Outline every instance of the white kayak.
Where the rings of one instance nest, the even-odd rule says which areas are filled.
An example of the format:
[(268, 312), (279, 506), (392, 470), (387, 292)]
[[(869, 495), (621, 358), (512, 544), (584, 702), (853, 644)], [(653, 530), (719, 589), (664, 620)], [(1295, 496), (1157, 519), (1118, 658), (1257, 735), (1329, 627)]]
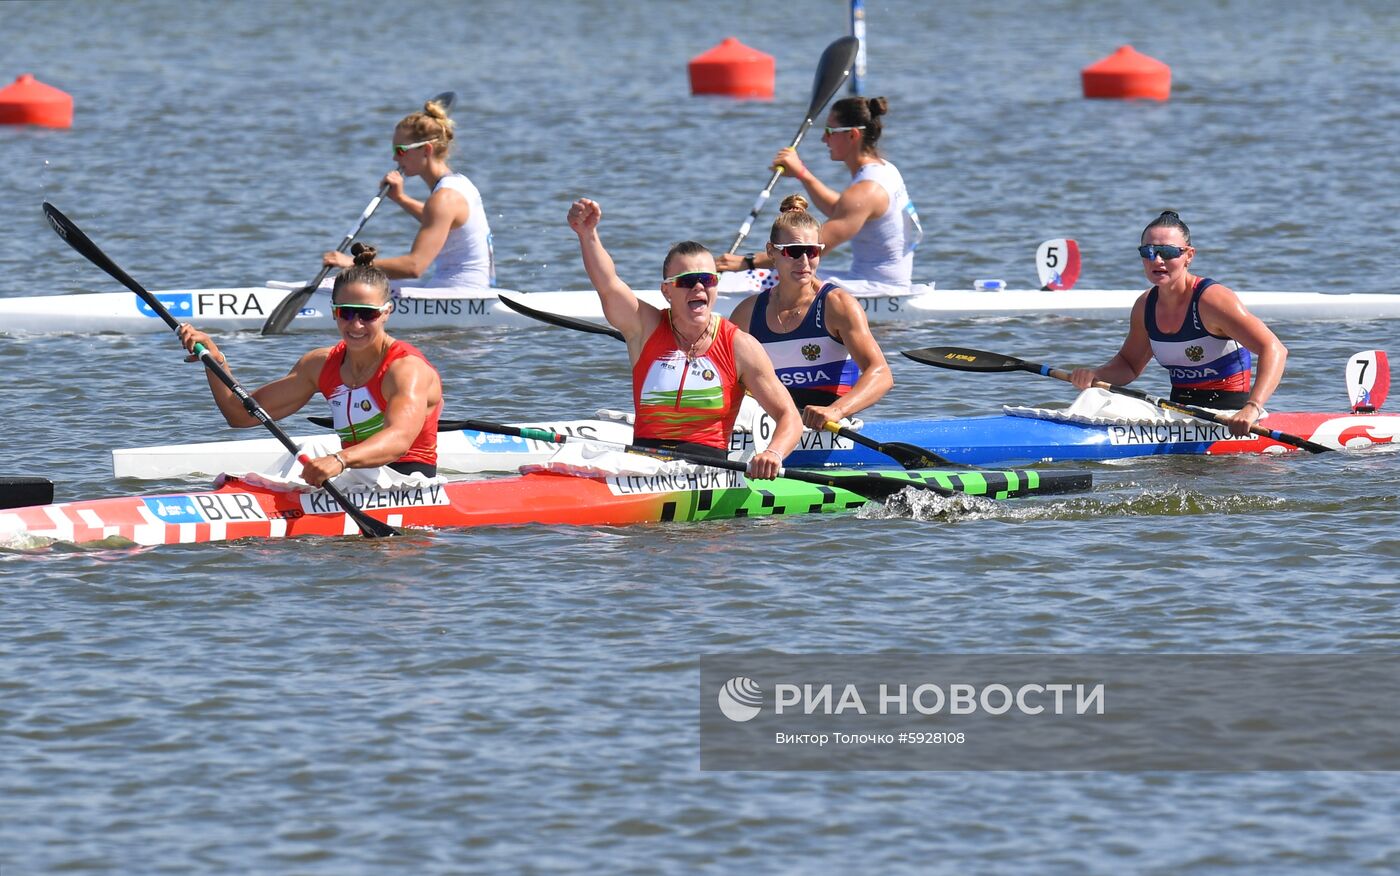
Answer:
[[(858, 298), (872, 324), (912, 323), (951, 318), (1026, 316), (1054, 316), (1072, 318), (1125, 318), (1142, 289), (1094, 290), (951, 290), (918, 283), (905, 293), (862, 296)], [(169, 329), (137, 295), (119, 292), (0, 299), (0, 333), (154, 333)], [(502, 304), (497, 290), (395, 289), (394, 327), (398, 331), (536, 325), (540, 324)], [(175, 317), (211, 332), (258, 331), (279, 302), (301, 284), (273, 281), (261, 287), (179, 290), (155, 293)], [(1400, 318), (1400, 294), (1240, 291), (1241, 298), (1250, 311), (1265, 319), (1352, 320)], [(603, 316), (596, 293), (591, 290), (522, 293), (503, 290), (506, 294), (545, 314), (602, 323)], [(744, 299), (758, 290), (766, 271), (723, 273), (716, 310), (726, 316)], [(309, 299), (287, 330), (326, 332), (330, 318), (330, 287), (321, 287)], [(659, 290), (646, 290), (639, 295), (657, 305), (662, 301)]]
[[(255, 439), (116, 449), (112, 451), (113, 474), (118, 478), (159, 479), (254, 473), (271, 475), (299, 473), (300, 467), (276, 438)], [(438, 468), (442, 473), (513, 472), (523, 465), (542, 462), (558, 451), (559, 444), (470, 430), (440, 431), (438, 437)], [(598, 411), (598, 419), (521, 423), (511, 425), (532, 427), (578, 437), (625, 444), (633, 438), (630, 417), (620, 412)], [(292, 436), (294, 443), (314, 456), (330, 454), (342, 449), (339, 438), (333, 431), (314, 435)]]

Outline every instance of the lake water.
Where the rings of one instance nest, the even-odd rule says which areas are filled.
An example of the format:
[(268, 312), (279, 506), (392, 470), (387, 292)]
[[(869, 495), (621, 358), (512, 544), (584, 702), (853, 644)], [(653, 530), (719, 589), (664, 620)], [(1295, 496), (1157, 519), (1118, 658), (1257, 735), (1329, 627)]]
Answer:
[[(350, 539), (0, 556), (0, 873), (775, 872), (1103, 873), (1356, 873), (1400, 870), (1398, 783), (1391, 773), (724, 773), (699, 770), (696, 688), (701, 655), (754, 650), (800, 653), (1333, 653), (1396, 649), (1400, 502), (1393, 454), (1276, 459), (1152, 459), (1094, 466), (1094, 493), (972, 509), (940, 501), (837, 517), (606, 529), (535, 527), (416, 535), (379, 544)], [(394, 122), (437, 91), (457, 90), (458, 158), (485, 195), (503, 286), (528, 290), (582, 288), (586, 281), (563, 213), (578, 195), (604, 204), (604, 239), (633, 283), (655, 282), (666, 246), (688, 236), (724, 249), (805, 111), (817, 55), (846, 28), (844, 3), (591, 3), (74, 3), (0, 5), (8, 49), (0, 80), (27, 72), (76, 96), (73, 130), (0, 129), (0, 296), (118, 290), (46, 228), (38, 204), (50, 199), (149, 289), (251, 285), (270, 278), (305, 280), (376, 190)], [(1202, 271), (1240, 289), (1394, 290), (1400, 16), (1384, 1), (1309, 8), (1263, 3), (911, 3), (870, 3), (868, 92), (890, 98), (885, 151), (904, 173), (927, 229), (915, 276), (954, 289), (986, 276), (1032, 286), (1035, 245), (1052, 236), (1080, 241), (1084, 288), (1141, 286), (1137, 233), (1164, 207), (1190, 222)], [(62, 499), (172, 487), (110, 480), (110, 448), (232, 437), (170, 335), (0, 338), (0, 411), (11, 433), (3, 473), (51, 476)], [(603, 338), (544, 329), (414, 336), (445, 376), (449, 415), (505, 420), (578, 415), (625, 403), (628, 377), (620, 346)], [(1122, 340), (1122, 323), (1023, 318), (894, 327), (879, 333), (886, 350), (956, 343), (1068, 367), (1104, 361)], [(897, 383), (879, 417), (988, 414), (1003, 404), (1068, 404), (1068, 386), (1029, 374), (957, 375), (891, 357)], [(1275, 324), (1291, 355), (1274, 409), (1344, 409), (1343, 362), (1355, 350), (1393, 346), (1397, 322)], [(731, 33), (777, 58), (777, 98), (753, 103), (689, 97), (684, 64)], [(1126, 43), (1173, 66), (1173, 98), (1167, 103), (1083, 101), (1078, 70)], [(220, 342), (247, 384), (279, 376), (314, 339), (241, 335)], [(361, 236), (391, 253), (409, 246), (413, 224), (388, 204)], [(802, 154), (828, 184), (842, 179), (813, 137)], [(1154, 365), (1139, 383), (1150, 392), (1166, 387)]]

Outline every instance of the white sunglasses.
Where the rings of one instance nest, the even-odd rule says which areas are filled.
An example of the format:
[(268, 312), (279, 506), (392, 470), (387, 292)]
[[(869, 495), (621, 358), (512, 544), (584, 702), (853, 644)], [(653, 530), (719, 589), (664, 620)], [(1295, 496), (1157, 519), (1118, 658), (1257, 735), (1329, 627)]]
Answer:
[(392, 146), (394, 156), (405, 154), (408, 151), (428, 145), (433, 144), (434, 140), (428, 140), (411, 144), (399, 145)]

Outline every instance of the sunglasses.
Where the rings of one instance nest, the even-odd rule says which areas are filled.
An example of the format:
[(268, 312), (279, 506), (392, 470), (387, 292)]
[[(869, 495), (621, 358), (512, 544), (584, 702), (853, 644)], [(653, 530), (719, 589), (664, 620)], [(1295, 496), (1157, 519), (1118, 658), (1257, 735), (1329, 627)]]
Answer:
[(863, 125), (859, 126), (852, 126), (832, 127), (828, 126), (824, 128), (825, 134), (828, 136), (835, 133), (840, 133), (858, 130), (864, 130), (866, 126)]
[(804, 243), (773, 243), (772, 246), (788, 258), (795, 260), (805, 256), (810, 260), (818, 258), (826, 244), (816, 243), (812, 244)]
[(391, 302), (379, 306), (359, 304), (352, 304), (334, 305), (331, 310), (337, 319), (347, 322), (357, 319), (364, 323), (374, 323), (392, 307)]
[(432, 144), (434, 140), (429, 140), (410, 144), (396, 145), (392, 146), (393, 154), (396, 156), (402, 155), (411, 150)]
[(705, 272), (687, 272), (665, 279), (665, 282), (684, 288), (692, 288), (697, 285), (712, 288), (719, 284), (718, 274)]
[(1170, 245), (1162, 245), (1143, 245), (1138, 247), (1138, 252), (1143, 259), (1154, 260), (1159, 254), (1164, 260), (1169, 261), (1178, 258), (1185, 252), (1186, 248)]

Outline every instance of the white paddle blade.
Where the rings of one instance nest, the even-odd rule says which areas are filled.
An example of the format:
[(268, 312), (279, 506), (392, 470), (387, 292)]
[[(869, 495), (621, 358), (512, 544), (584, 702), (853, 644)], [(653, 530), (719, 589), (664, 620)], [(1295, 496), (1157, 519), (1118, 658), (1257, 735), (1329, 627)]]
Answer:
[(1036, 256), (1037, 266), (1041, 288), (1045, 290), (1070, 290), (1080, 277), (1080, 255), (1077, 243), (1074, 239), (1053, 239), (1045, 241), (1039, 245)]
[(1380, 409), (1388, 393), (1390, 378), (1387, 354), (1379, 349), (1355, 353), (1349, 360), (1346, 369), (1346, 377), (1349, 400), (1353, 412), (1372, 412)]

